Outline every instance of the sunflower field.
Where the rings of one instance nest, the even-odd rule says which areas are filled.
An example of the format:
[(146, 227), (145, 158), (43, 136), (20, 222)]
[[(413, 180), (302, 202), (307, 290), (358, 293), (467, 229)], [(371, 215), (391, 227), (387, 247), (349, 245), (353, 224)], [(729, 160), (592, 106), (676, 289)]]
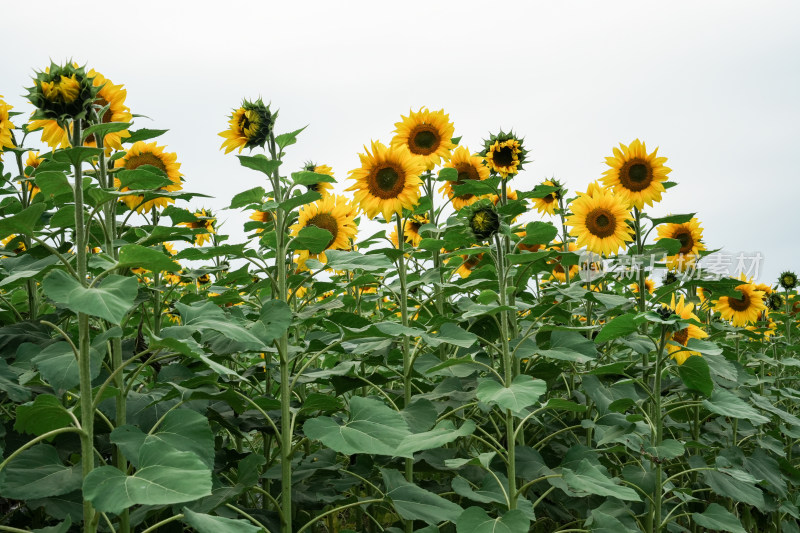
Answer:
[(519, 184), (531, 150), (516, 132), (497, 131), (467, 146), (444, 111), (421, 108), (400, 118), (387, 142), (369, 141), (340, 187), (330, 166), (312, 161), (296, 169), (282, 164), (287, 153), (302, 152), (302, 130), (285, 131), (273, 106), (246, 98), (228, 119), (218, 117), (231, 169), (252, 173), (252, 188), (230, 195), (228, 209), (247, 217), (244, 242), (232, 243), (201, 196), (185, 189), (179, 156), (158, 142), (165, 130), (136, 127), (123, 86), (72, 62), (38, 71), (27, 90), (31, 108), (22, 114), (0, 99), (0, 240), (0, 532), (95, 532), (306, 533), (800, 532), (800, 396), (797, 276), (788, 269), (773, 283), (757, 283), (745, 272), (719, 271), (697, 214), (663, 214), (658, 204), (673, 186), (666, 158), (636, 138), (608, 151), (604, 173), (584, 191), (574, 192), (554, 177), (526, 189)]

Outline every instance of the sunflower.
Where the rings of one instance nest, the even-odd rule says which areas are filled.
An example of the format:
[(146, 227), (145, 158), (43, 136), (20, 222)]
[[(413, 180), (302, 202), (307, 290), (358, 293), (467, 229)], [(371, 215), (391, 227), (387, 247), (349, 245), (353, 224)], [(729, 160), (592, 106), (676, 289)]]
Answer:
[[(357, 227), (352, 216), (353, 212), (348, 199), (343, 196), (331, 195), (312, 204), (307, 204), (300, 210), (297, 222), (290, 227), (292, 236), (297, 236), (304, 227), (313, 226), (326, 230), (331, 233), (331, 238), (324, 249), (349, 250), (357, 232)], [(313, 254), (306, 250), (299, 250), (298, 264), (300, 268), (304, 268), (305, 261), (310, 258), (317, 259), (324, 263), (326, 259), (324, 251), (318, 254)]]
[[(551, 279), (555, 279), (563, 283), (565, 283), (567, 279), (567, 274), (561, 262), (562, 258), (559, 254), (553, 260), (546, 262), (552, 267), (552, 275)], [(575, 280), (578, 276), (580, 272), (580, 266), (577, 264), (573, 265), (570, 265), (568, 272), (570, 280)], [(547, 249), (554, 251), (564, 251), (563, 243), (557, 242)], [(567, 246), (567, 252), (574, 252), (579, 249), (578, 245), (574, 242), (569, 242)]]
[[(94, 105), (102, 109), (108, 106), (100, 119), (101, 123), (115, 122), (120, 123), (129, 123), (133, 118), (129, 108), (125, 104), (127, 93), (122, 84), (115, 85), (101, 74), (91, 69), (87, 75), (93, 78), (93, 86), (100, 87)], [(130, 137), (128, 130), (106, 133), (103, 139), (103, 144), (109, 154), (111, 149), (122, 150), (122, 139)], [(96, 146), (96, 140), (93, 135), (89, 135), (83, 144), (87, 146)]]
[(595, 181), (589, 185), (586, 193), (581, 193), (571, 204), (572, 215), (568, 216), (566, 222), (571, 226), (570, 235), (577, 237), (577, 245), (581, 247), (585, 246), (592, 252), (609, 256), (616, 253), (628, 242), (632, 241), (631, 230), (627, 223), (632, 217), (624, 202), (609, 191), (601, 188)]
[(523, 148), (523, 140), (516, 137), (513, 132), (505, 133), (501, 131), (496, 135), (492, 134), (489, 139), (484, 142), (484, 149), (480, 154), (485, 158), (486, 163), (490, 170), (504, 178), (515, 175), (521, 170), (523, 165), (526, 161), (527, 150)]
[[(249, 219), (265, 224), (273, 222), (274, 216), (271, 211), (263, 211), (257, 210), (252, 214), (250, 215)], [(264, 228), (257, 228), (255, 233), (260, 233), (264, 231)]]
[[(700, 339), (707, 337), (707, 333), (697, 326), (690, 324), (682, 329), (672, 334), (667, 345), (667, 349), (671, 358), (675, 359), (679, 365), (682, 365), (689, 356), (702, 356), (699, 352), (684, 349), (691, 338)], [(671, 304), (663, 307), (685, 320), (694, 320), (699, 322), (699, 318), (692, 312), (694, 307), (694, 303), (685, 303), (685, 299), (683, 295), (680, 296), (680, 300), (676, 303), (675, 296), (673, 293)]]
[(3, 100), (0, 94), (0, 152), (2, 152), (4, 148), (14, 148), (14, 144), (11, 131), (15, 126), (10, 120), (9, 111), (14, 108)]
[[(653, 294), (655, 290), (655, 282), (647, 277), (645, 280), (645, 287), (648, 293)], [(628, 286), (634, 294), (639, 294), (639, 287), (638, 283), (634, 283)]]
[[(182, 189), (180, 168), (181, 164), (177, 162), (177, 153), (164, 152), (165, 147), (157, 146), (156, 142), (148, 143), (137, 141), (128, 150), (125, 156), (120, 159), (115, 165), (126, 170), (132, 170), (144, 165), (152, 165), (165, 173), (172, 183), (156, 190), (174, 192)], [(148, 211), (154, 207), (161, 208), (175, 201), (171, 198), (160, 197), (143, 202), (145, 196), (133, 195), (121, 196), (121, 201), (125, 203), (130, 210), (135, 210), (139, 213)], [(115, 186), (120, 187), (121, 183), (119, 179), (115, 178)], [(120, 191), (126, 191), (131, 189), (124, 187)]]
[[(414, 215), (405, 220), (403, 234), (404, 232), (404, 241), (414, 247), (418, 247), (423, 238), (419, 231), (422, 225), (429, 223), (429, 216), (424, 214), (422, 215)], [(392, 233), (390, 238), (395, 247), (399, 247), (397, 231), (396, 228)]]
[(471, 206), (470, 210), (467, 214), (467, 223), (475, 238), (479, 242), (488, 240), (500, 230), (500, 217), (494, 206), (487, 203), (476, 206)]
[[(558, 201), (560, 198), (560, 191), (554, 191), (540, 198), (533, 198), (533, 202), (534, 206), (540, 214), (555, 215), (555, 210), (558, 206)], [(545, 180), (540, 184), (549, 187), (560, 187), (560, 184), (554, 180)]]
[(260, 98), (255, 103), (244, 99), (242, 105), (232, 113), (229, 122), (229, 128), (218, 135), (226, 139), (221, 147), (227, 154), (238, 148), (240, 153), (246, 148), (251, 149), (264, 146), (272, 129), (277, 112), (274, 116)]
[(388, 148), (379, 142), (372, 142), (372, 154), (365, 146), (366, 154), (359, 154), (362, 167), (350, 171), (350, 178), (356, 182), (346, 191), (354, 191), (354, 199), (369, 218), (373, 218), (380, 212), (388, 222), (393, 213), (401, 214), (403, 209), (413, 209), (419, 201), (422, 182), (419, 176), (425, 169), (424, 164), (410, 153), (407, 148), (401, 146)]
[(194, 213), (196, 220), (195, 221), (183, 222), (177, 224), (193, 229), (205, 229), (205, 232), (196, 234), (195, 237), (195, 246), (202, 246), (206, 242), (210, 242), (212, 239), (211, 235), (216, 234), (215, 225), (216, 219), (211, 212), (204, 209), (201, 210)]
[(673, 270), (684, 271), (695, 263), (699, 256), (699, 252), (706, 249), (705, 245), (701, 242), (703, 235), (703, 230), (697, 218), (693, 218), (685, 223), (671, 223), (663, 224), (657, 227), (658, 235), (656, 241), (667, 238), (680, 241), (681, 247), (677, 254), (667, 257), (666, 263), (668, 268)]
[(490, 172), (484, 163), (482, 157), (475, 155), (471, 155), (469, 150), (465, 147), (459, 145), (453, 153), (449, 162), (443, 166), (446, 168), (454, 168), (458, 173), (458, 178), (454, 181), (445, 181), (439, 192), (444, 192), (452, 201), (453, 207), (457, 210), (461, 209), (479, 200), (481, 197), (475, 196), (471, 194), (455, 195), (454, 188), (471, 180), (476, 180), (481, 181), (489, 178)]
[(392, 147), (405, 147), (415, 156), (422, 161), (427, 170), (431, 170), (443, 160), (450, 160), (450, 151), (456, 146), (451, 141), (454, 131), (454, 125), (449, 120), (449, 116), (442, 110), (432, 112), (423, 106), (418, 112), (410, 111), (408, 118), (401, 115), (402, 121), (395, 124), (395, 135), (390, 143)]
[(85, 71), (83, 67), (79, 67), (74, 63), (68, 63), (62, 66), (51, 62), (50, 67), (41, 72), (37, 72), (34, 81), (34, 86), (28, 89), (28, 97), (30, 101), (37, 109), (31, 118), (35, 121), (44, 119), (57, 121), (60, 125), (64, 125), (70, 120), (82, 119), (87, 117), (96, 98), (99, 88), (93, 84), (92, 79)]
[(790, 271), (785, 271), (780, 274), (779, 279), (779, 285), (787, 291), (794, 289), (798, 284), (798, 277), (794, 272)]
[(748, 282), (737, 286), (735, 289), (741, 293), (740, 297), (732, 297), (724, 296), (719, 298), (715, 303), (714, 309), (719, 312), (723, 319), (730, 321), (735, 326), (743, 326), (757, 322), (762, 312), (768, 310), (764, 301), (764, 293), (756, 289), (754, 285)]
[(645, 144), (637, 139), (626, 146), (620, 143), (620, 148), (613, 148), (614, 157), (606, 157), (606, 162), (611, 168), (605, 171), (603, 181), (604, 185), (613, 189), (628, 207), (634, 206), (639, 209), (643, 208), (644, 204), (650, 205), (661, 200), (661, 195), (665, 190), (663, 183), (667, 179), (667, 175), (671, 170), (663, 165), (668, 158), (662, 157), (657, 157), (658, 148), (648, 155)]
[[(308, 190), (311, 191), (319, 192), (324, 199), (333, 192), (333, 183), (325, 181), (320, 181), (318, 182), (307, 186)], [(333, 172), (331, 167), (327, 165), (319, 165), (309, 162), (303, 168), (305, 171), (312, 172), (319, 174), (323, 174), (334, 178)]]
[(44, 158), (40, 157), (38, 151), (29, 151), (26, 159), (24, 177), (27, 178), (27, 188), (30, 193), (30, 201), (40, 192), (40, 188), (35, 184), (32, 178), (33, 172), (28, 172), (27, 169), (30, 168), (34, 170), (38, 168), (40, 164), (44, 161)]
[(450, 259), (448, 262), (460, 261), (458, 268), (454, 271), (463, 279), (469, 277), (471, 274), (478, 266), (482, 262), (484, 255), (482, 252), (477, 254), (467, 255), (460, 255)]

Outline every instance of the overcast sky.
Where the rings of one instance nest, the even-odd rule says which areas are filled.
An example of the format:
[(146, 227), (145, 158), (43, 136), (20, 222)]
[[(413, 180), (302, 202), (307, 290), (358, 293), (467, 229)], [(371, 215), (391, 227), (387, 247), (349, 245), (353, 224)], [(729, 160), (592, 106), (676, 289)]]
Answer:
[[(281, 112), (276, 130), (283, 132), (310, 125), (290, 151), (284, 169), (293, 170), (307, 160), (330, 164), (341, 183), (359, 163), (358, 154), (371, 139), (389, 141), (396, 122), (412, 108), (446, 109), (465, 145), (475, 151), (489, 132), (511, 128), (523, 136), (532, 161), (512, 184), (525, 190), (553, 175), (575, 192), (601, 176), (613, 146), (639, 138), (668, 158), (671, 180), (678, 182), (649, 213), (658, 214), (697, 212), (708, 248), (763, 256), (758, 278), (771, 284), (783, 269), (800, 270), (800, 253), (797, 248), (800, 138), (800, 2), (648, 2), (636, 1), (490, 2), (374, 1), (218, 2), (150, 1), (98, 3), (42, 1), (33, 6), (2, 0), (4, 52), (0, 58), (0, 94), (20, 112), (32, 110), (22, 97), (33, 70), (72, 58), (127, 86), (129, 108), (154, 120), (138, 119), (136, 126), (171, 130), (159, 140), (179, 155), (186, 189), (215, 196), (204, 205), (218, 209), (227, 205), (234, 193), (262, 184), (257, 173), (240, 167), (237, 159), (219, 150), (228, 116), (244, 97), (262, 97)], [(242, 216), (221, 212), (228, 232), (237, 235)]]

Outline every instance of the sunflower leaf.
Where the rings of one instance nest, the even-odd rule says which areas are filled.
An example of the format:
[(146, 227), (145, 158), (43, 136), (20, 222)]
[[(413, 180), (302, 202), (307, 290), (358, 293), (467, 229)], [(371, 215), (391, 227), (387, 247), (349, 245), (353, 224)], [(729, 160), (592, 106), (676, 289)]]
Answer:
[(662, 224), (680, 224), (688, 222), (695, 217), (695, 213), (689, 213), (691, 214), (686, 214), (670, 215), (665, 217), (655, 218), (650, 218), (651, 222), (655, 226)]
[(232, 199), (229, 209), (234, 209), (239, 208), (256, 203), (261, 203), (266, 193), (263, 187), (259, 186), (237, 194)]
[(286, 147), (295, 144), (297, 141), (297, 135), (303, 131), (308, 126), (303, 126), (305, 127), (299, 129), (292, 132), (281, 134), (275, 137), (275, 143), (279, 146), (281, 150)]
[(282, 162), (278, 160), (271, 160), (260, 154), (255, 156), (249, 156), (237, 155), (242, 166), (259, 171), (270, 177), (277, 169)]
[(156, 189), (170, 185), (174, 185), (174, 182), (168, 178), (162, 170), (152, 165), (143, 165), (132, 170), (122, 170), (114, 175), (120, 180), (120, 186), (126, 188), (133, 190), (145, 190)]
[(143, 128), (132, 132), (130, 136), (122, 139), (122, 142), (126, 144), (132, 144), (136, 142), (141, 141), (152, 139), (160, 136), (170, 130), (160, 130)]
[(279, 204), (279, 207), (288, 212), (297, 207), (314, 202), (322, 198), (322, 196), (319, 192), (313, 191), (308, 191), (308, 192), (295, 196)]
[(323, 251), (331, 240), (333, 236), (330, 231), (314, 226), (307, 226), (302, 228), (296, 237), (289, 242), (290, 248), (296, 250), (307, 250), (311, 253), (319, 253)]
[(82, 138), (83, 140), (87, 139), (90, 135), (100, 136), (104, 137), (108, 134), (125, 130), (132, 125), (129, 123), (110, 122), (93, 125), (83, 131)]
[(322, 182), (333, 183), (337, 182), (334, 177), (326, 174), (317, 173), (312, 171), (299, 171), (291, 174), (292, 179), (295, 184), (306, 186), (313, 185)]

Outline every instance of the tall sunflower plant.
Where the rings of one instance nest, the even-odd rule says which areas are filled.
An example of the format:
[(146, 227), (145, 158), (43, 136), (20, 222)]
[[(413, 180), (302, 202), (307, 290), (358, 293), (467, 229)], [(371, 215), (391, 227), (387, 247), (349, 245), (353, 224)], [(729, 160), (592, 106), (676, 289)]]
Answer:
[[(232, 220), (216, 202), (185, 191), (179, 156), (161, 143), (161, 130), (135, 129), (123, 86), (69, 61), (37, 73), (28, 97), (35, 110), (27, 122), (0, 98), (0, 153), (5, 199), (0, 205), (0, 403), (3, 422), (0, 490), (3, 531), (261, 531), (288, 533), (410, 531), (455, 533), (555, 531), (797, 531), (796, 460), (800, 421), (796, 406), (798, 315), (797, 276), (787, 269), (773, 286), (744, 276), (715, 277), (705, 264), (713, 258), (698, 215), (658, 214), (658, 203), (670, 190), (668, 160), (638, 140), (613, 148), (595, 182), (574, 193), (557, 176), (531, 181), (530, 145), (515, 132), (498, 131), (482, 141), (459, 137), (446, 111), (421, 108), (400, 116), (386, 142), (372, 140), (355, 156), (344, 187), (326, 162), (299, 159), (303, 128), (282, 134), (277, 112), (261, 100), (245, 100), (230, 113), (220, 144), (225, 156), (236, 150), (254, 185), (224, 201), (244, 214), (246, 239), (233, 243), (225, 233)], [(385, 223), (383, 231), (365, 234), (367, 219)]]

